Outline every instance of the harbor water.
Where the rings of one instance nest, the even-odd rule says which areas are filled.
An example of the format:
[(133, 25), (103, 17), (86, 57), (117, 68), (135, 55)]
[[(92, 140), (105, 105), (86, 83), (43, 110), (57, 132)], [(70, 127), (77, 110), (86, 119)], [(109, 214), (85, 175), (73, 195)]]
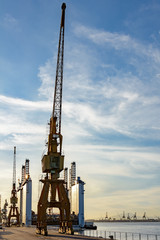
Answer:
[(160, 240), (160, 222), (96, 222), (93, 224), (97, 226), (97, 230), (86, 230), (80, 234), (87, 236), (91, 236), (99, 238), (117, 240)]
[(117, 232), (139, 233), (144, 234), (149, 234), (160, 235), (160, 222), (94, 222), (94, 225), (96, 225), (98, 231)]

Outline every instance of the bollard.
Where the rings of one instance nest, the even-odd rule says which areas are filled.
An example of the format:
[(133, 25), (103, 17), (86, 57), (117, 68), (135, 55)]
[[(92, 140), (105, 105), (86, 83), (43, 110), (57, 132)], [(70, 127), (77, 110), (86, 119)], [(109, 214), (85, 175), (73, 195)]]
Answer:
[(127, 233), (125, 233), (126, 240), (127, 240)]
[(96, 237), (98, 237), (98, 230), (96, 230)]

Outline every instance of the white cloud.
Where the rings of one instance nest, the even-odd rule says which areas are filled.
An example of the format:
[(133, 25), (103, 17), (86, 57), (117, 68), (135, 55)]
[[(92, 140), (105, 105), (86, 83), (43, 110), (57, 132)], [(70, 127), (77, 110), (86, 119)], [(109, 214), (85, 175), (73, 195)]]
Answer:
[(44, 122), (39, 119), (39, 115), (42, 120), (43, 113), (47, 112), (49, 118), (49, 109), (50, 103), (42, 101), (37, 102), (16, 98), (0, 95), (0, 120), (1, 124), (0, 131), (0, 150), (7, 150), (11, 149), (15, 145), (21, 146), (21, 147), (25, 145), (26, 147), (31, 149), (31, 146), (35, 148), (44, 142), (45, 134), (45, 125), (47, 121)]
[(152, 45), (145, 46), (141, 43), (128, 35), (120, 33), (113, 33), (105, 31), (89, 28), (85, 26), (81, 25), (77, 26), (76, 26), (74, 30), (76, 34), (84, 37), (89, 39), (95, 43), (99, 45), (102, 45), (107, 44), (117, 50), (125, 50), (123, 49), (130, 50), (135, 51), (135, 52), (138, 56), (150, 58), (156, 63), (160, 63), (160, 50), (152, 47)]
[(0, 104), (7, 105), (7, 107), (12, 107), (16, 106), (20, 108), (19, 109), (27, 110), (32, 111), (38, 111), (36, 110), (47, 111), (47, 112), (51, 109), (49, 108), (50, 106), (50, 102), (44, 101), (34, 102), (36, 101), (30, 101), (18, 98), (9, 97), (2, 95), (0, 95)]
[(89, 125), (89, 126), (98, 130), (99, 129), (100, 131), (105, 128), (113, 128), (114, 123), (113, 119), (111, 119), (109, 118), (108, 120), (103, 118), (103, 116), (101, 116), (101, 114), (98, 109), (95, 109), (91, 106), (86, 103), (78, 103), (64, 102), (64, 113), (70, 120), (71, 121), (75, 121), (79, 123), (80, 124), (84, 124), (85, 122), (85, 126)]
[[(66, 50), (66, 55), (64, 77), (63, 102), (63, 107), (64, 121), (71, 122), (76, 126), (80, 125), (81, 131), (91, 135), (93, 130), (106, 133), (109, 131), (113, 131), (133, 138), (159, 139), (159, 134), (154, 131), (160, 128), (158, 115), (160, 99), (157, 90), (159, 87), (159, 83), (155, 81), (150, 81), (150, 76), (148, 73), (147, 85), (143, 80), (140, 75), (133, 72), (127, 72), (127, 69), (122, 70), (118, 70), (116, 65), (112, 65), (104, 59), (95, 59), (94, 55), (91, 50), (87, 51), (87, 44), (74, 43), (72, 47)], [(136, 61), (135, 66), (138, 72), (141, 67), (147, 65), (149, 57), (156, 59), (154, 64), (150, 58), (150, 68), (153, 66), (155, 77), (157, 73), (156, 70), (157, 68), (159, 73), (159, 59), (152, 56), (159, 54), (159, 50), (155, 49), (152, 49), (152, 46), (146, 46), (132, 38), (123, 34), (102, 32), (94, 29), (89, 29), (83, 26), (79, 26), (75, 28), (76, 35), (78, 33), (80, 37), (86, 37), (92, 40), (101, 38), (101, 40), (104, 44), (108, 44), (108, 42), (116, 49), (127, 49), (131, 48), (133, 50), (127, 60), (127, 61), (131, 61), (133, 53), (136, 57)], [(39, 74), (42, 84), (39, 90), (40, 96), (44, 96), (52, 101), (53, 97), (53, 84), (54, 80), (53, 73), (53, 59), (49, 59), (45, 65), (40, 67)], [(109, 68), (114, 71), (114, 75), (110, 75), (108, 72)], [(73, 137), (77, 135), (76, 133), (71, 134)], [(101, 71), (102, 67), (104, 69), (102, 75)], [(142, 58), (138, 58), (140, 53)], [(100, 79), (96, 78), (100, 75)], [(100, 44), (97, 39), (97, 44)]]
[(56, 65), (55, 60), (56, 59), (49, 59), (45, 64), (44, 66), (40, 66), (39, 68), (39, 72), (38, 77), (39, 77), (41, 81), (41, 85), (39, 89), (38, 88), (39, 94), (39, 95), (47, 98), (48, 99), (53, 99), (54, 87), (55, 75), (53, 67), (54, 66)]
[[(101, 145), (77, 145), (65, 145), (66, 152), (71, 153), (73, 160), (75, 157), (77, 162), (82, 163), (79, 167), (85, 178), (89, 175), (93, 175), (108, 176), (112, 175), (113, 176), (122, 176), (132, 178), (154, 178), (157, 174), (157, 168), (159, 168), (160, 164), (159, 156), (159, 152), (156, 147), (152, 148), (144, 147), (145, 148), (139, 147), (129, 147)], [(85, 169), (84, 167), (85, 164)]]

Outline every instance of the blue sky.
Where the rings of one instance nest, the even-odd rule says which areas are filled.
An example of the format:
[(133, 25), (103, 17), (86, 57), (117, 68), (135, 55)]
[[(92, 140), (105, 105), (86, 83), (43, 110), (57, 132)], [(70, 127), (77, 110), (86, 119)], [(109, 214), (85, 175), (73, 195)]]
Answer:
[[(160, 1), (97, 0), (87, 0), (66, 1), (66, 18), (65, 41), (63, 101), (62, 132), (64, 138), (63, 147), (65, 158), (65, 164), (69, 167), (71, 162), (76, 161), (77, 165), (77, 173), (86, 182), (85, 189), (85, 218), (96, 218), (105, 217), (105, 212), (112, 216), (118, 216), (124, 212), (141, 216), (144, 212), (153, 217), (160, 216), (159, 204), (160, 200), (160, 100), (159, 92), (160, 80)], [(41, 155), (45, 148), (46, 128), (52, 109), (59, 30), (62, 1), (40, 0), (33, 1), (15, 0), (1, 1), (0, 16), (0, 81), (1, 85), (0, 92), (0, 163), (1, 167), (0, 182), (0, 190), (3, 201), (10, 196), (12, 177), (13, 147), (17, 146), (17, 177), (20, 177), (20, 169), (26, 158), (30, 158), (31, 176), (33, 180), (33, 207), (35, 211), (38, 198), (38, 179), (41, 173)]]

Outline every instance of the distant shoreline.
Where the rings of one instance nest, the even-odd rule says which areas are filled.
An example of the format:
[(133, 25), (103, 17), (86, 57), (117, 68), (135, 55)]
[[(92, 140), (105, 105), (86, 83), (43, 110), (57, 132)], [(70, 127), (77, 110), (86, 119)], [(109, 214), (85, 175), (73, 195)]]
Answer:
[(142, 220), (144, 219), (131, 220), (125, 219), (127, 220), (118, 220), (114, 219), (116, 220), (91, 220), (94, 222), (160, 222), (160, 219), (150, 219)]

